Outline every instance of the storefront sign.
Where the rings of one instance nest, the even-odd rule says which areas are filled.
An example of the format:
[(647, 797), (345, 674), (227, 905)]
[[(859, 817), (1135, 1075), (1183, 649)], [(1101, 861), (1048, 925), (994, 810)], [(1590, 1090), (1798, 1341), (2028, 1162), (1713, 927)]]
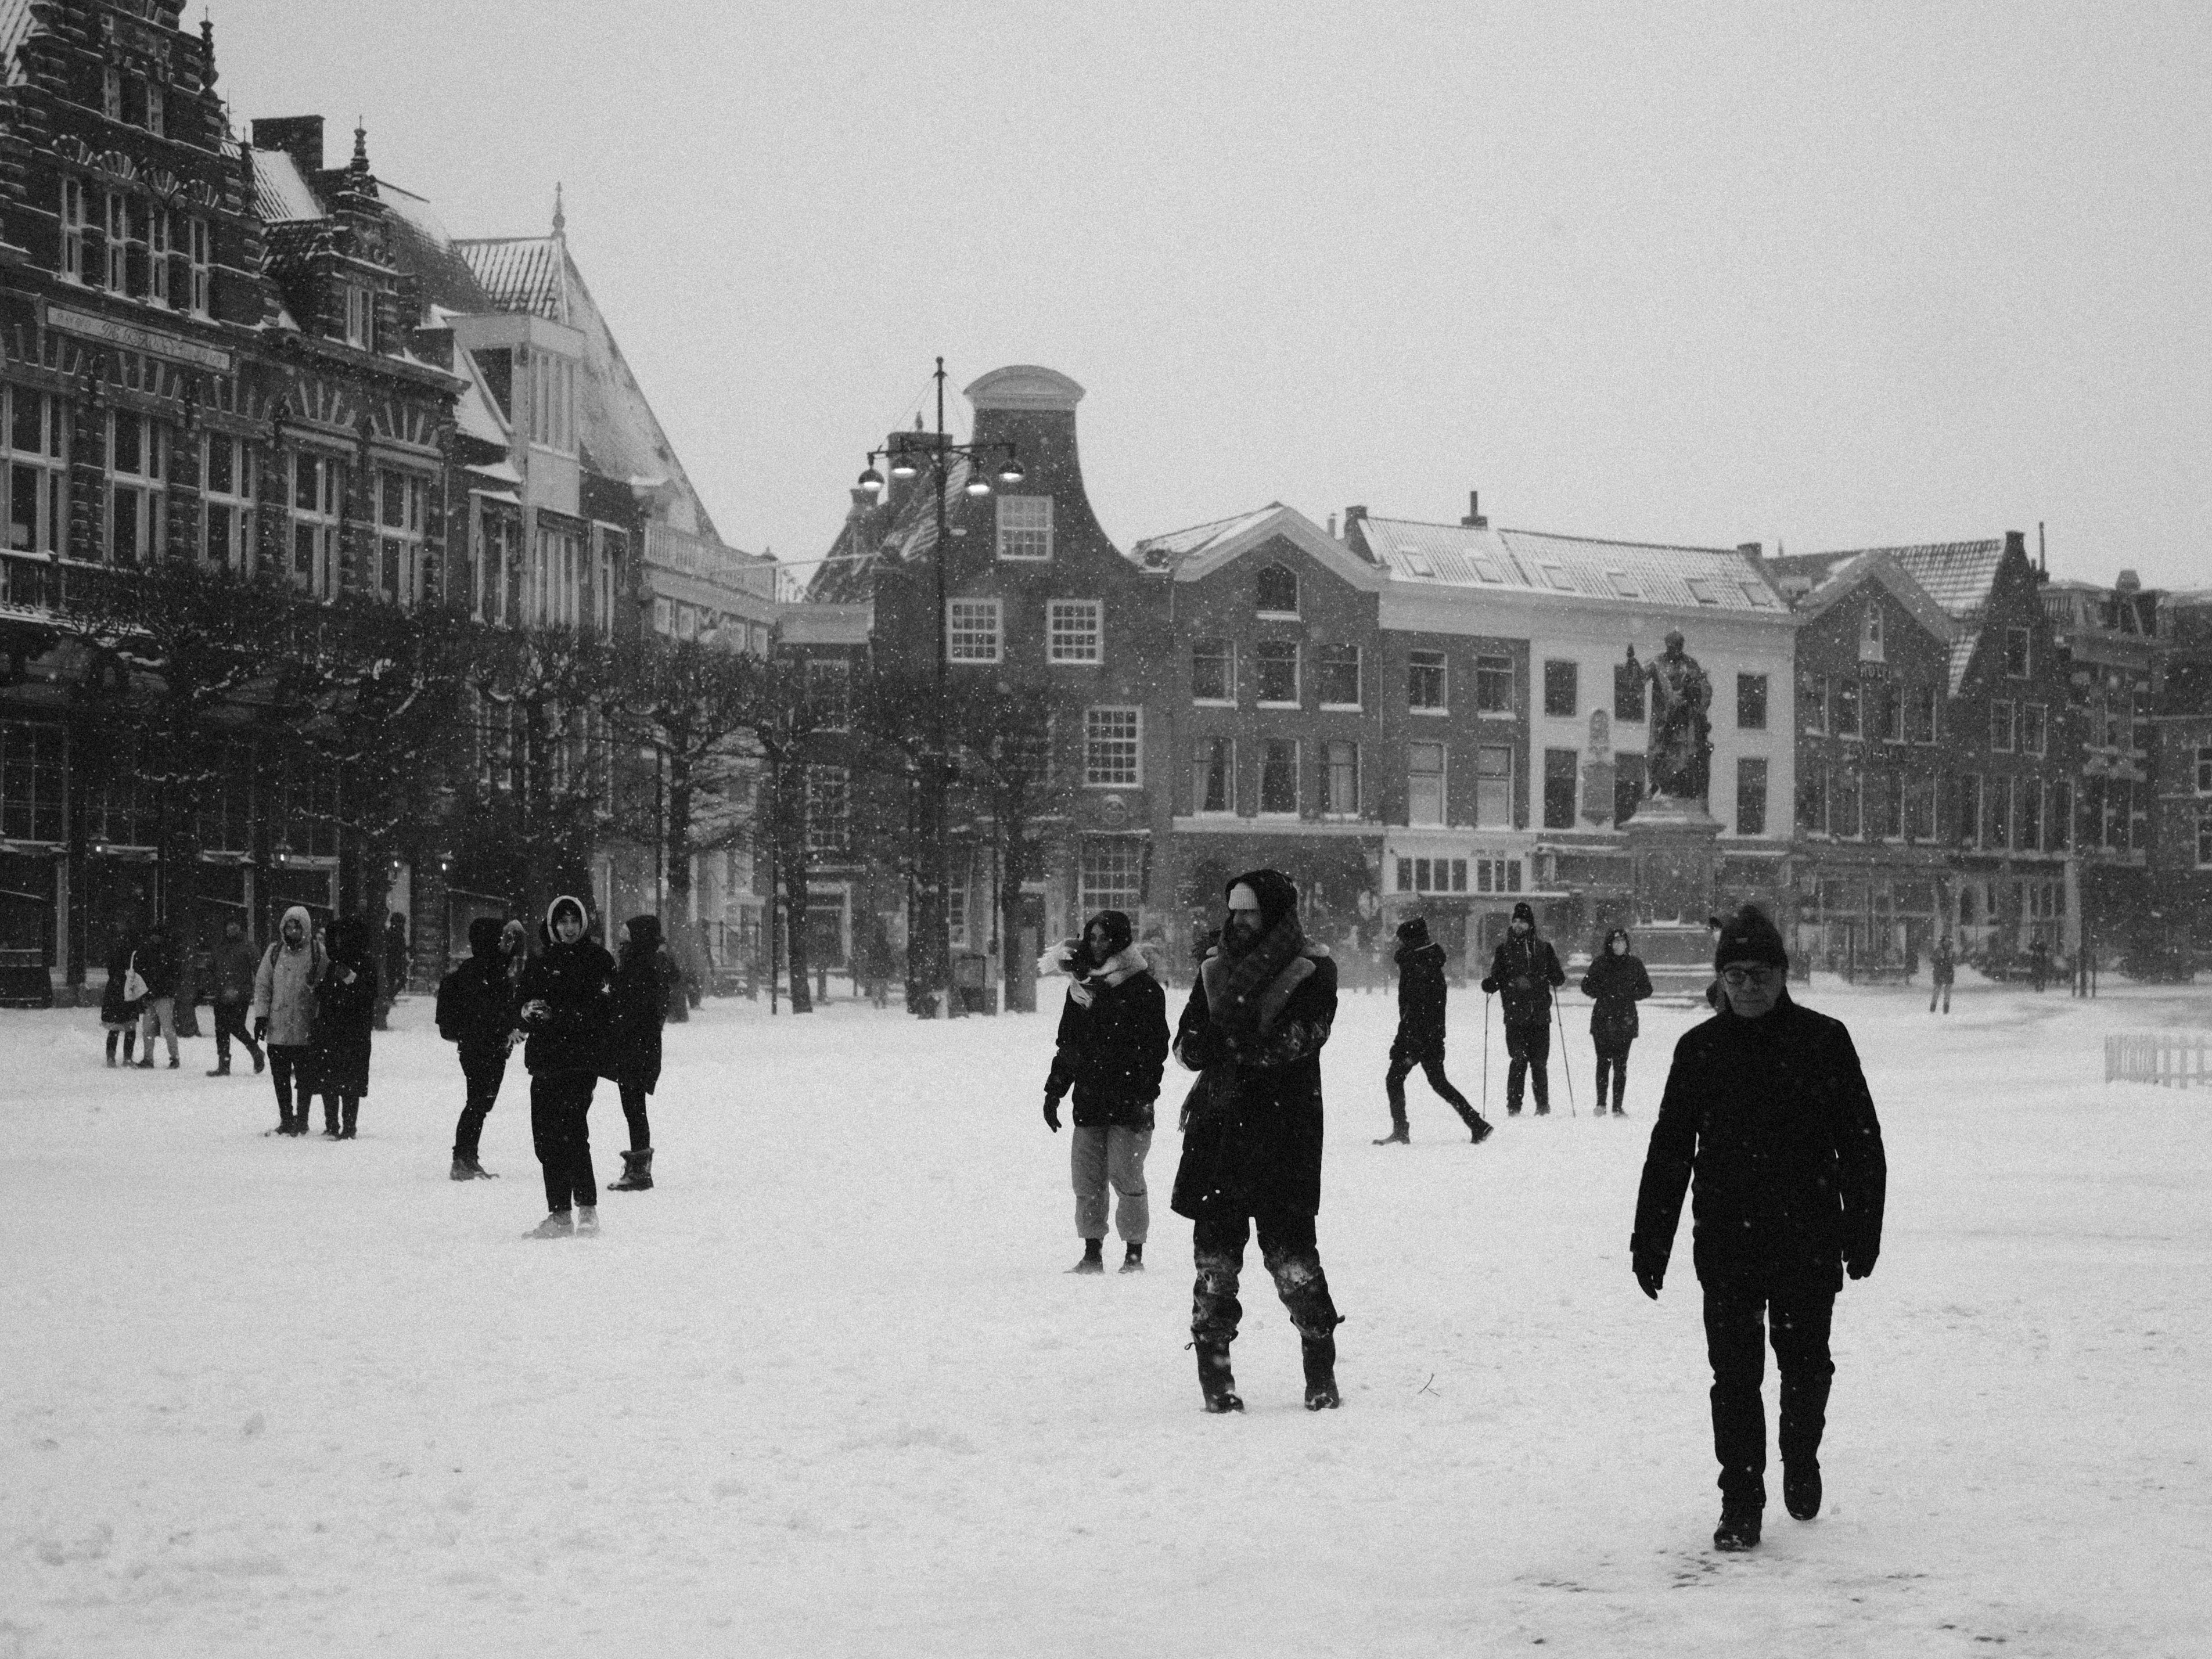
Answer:
[(126, 323), (50, 306), (47, 311), (47, 324), (52, 328), (227, 374), (231, 371), (233, 358), (228, 351), (189, 341), (179, 337)]

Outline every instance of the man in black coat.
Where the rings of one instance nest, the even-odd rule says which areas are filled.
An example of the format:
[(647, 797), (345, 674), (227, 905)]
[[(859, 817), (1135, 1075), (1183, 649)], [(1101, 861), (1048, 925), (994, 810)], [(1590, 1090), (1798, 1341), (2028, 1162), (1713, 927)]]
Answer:
[(1548, 1060), (1553, 989), (1564, 984), (1565, 975), (1550, 944), (1537, 936), (1534, 911), (1526, 901), (1515, 904), (1506, 938), (1495, 948), (1491, 974), (1481, 981), (1482, 991), (1501, 994), (1504, 1028), (1510, 1063), (1507, 1083), (1507, 1115), (1517, 1115), (1522, 1109), (1524, 1085), (1532, 1073), (1536, 1115), (1548, 1114)]
[(588, 1114), (598, 1079), (607, 1066), (607, 1037), (616, 963), (607, 952), (586, 936), (589, 915), (580, 899), (563, 895), (548, 905), (539, 953), (526, 965), (517, 988), (521, 1026), (527, 1036), (523, 1057), (531, 1078), (533, 1142), (544, 1174), (549, 1214), (528, 1237), (546, 1239), (599, 1233), (597, 1184), (588, 1139)]
[(1759, 1543), (1765, 1492), (1766, 1438), (1761, 1394), (1763, 1319), (1768, 1323), (1780, 1378), (1780, 1437), (1785, 1504), (1793, 1517), (1812, 1519), (1822, 1500), (1819, 1451), (1832, 1370), (1828, 1341), (1833, 1302), (1844, 1278), (1865, 1279), (1880, 1254), (1887, 1169), (1878, 1120), (1850, 1036), (1841, 1023), (1798, 1006), (1787, 994), (1787, 953), (1771, 922), (1748, 905), (1723, 927), (1715, 958), (1727, 1006), (1680, 1039), (1646, 1158), (1631, 1248), (1637, 1282), (1654, 1299), (1662, 1288), (1686, 1188), (1694, 1180), (1693, 1246), (1712, 1372), (1711, 1414), (1723, 1503), (1716, 1548), (1742, 1551)]
[(1072, 1179), (1076, 1196), (1076, 1227), (1085, 1250), (1073, 1273), (1102, 1273), (1109, 1185), (1117, 1195), (1114, 1221), (1125, 1246), (1124, 1273), (1141, 1271), (1149, 1225), (1149, 1198), (1143, 1170), (1154, 1127), (1154, 1111), (1168, 1050), (1164, 995), (1141, 950), (1133, 943), (1131, 920), (1123, 912), (1104, 909), (1087, 921), (1081, 939), (1057, 949), (1054, 965), (1072, 975), (1058, 1028), (1054, 1058), (1046, 1084), (1042, 1116), (1054, 1133), (1060, 1130), (1060, 1102), (1073, 1090)]
[[(496, 1102), (517, 1025), (517, 1012), (506, 932), (498, 918), (479, 917), (469, 923), (471, 957), (445, 976), (439, 985), (434, 1009), (440, 1036), (456, 1044), (465, 1082), (465, 1103), (457, 1122), (452, 1155), (451, 1180), (494, 1178), (480, 1164), (480, 1141), (484, 1121)], [(524, 941), (519, 932), (512, 939), (518, 950)]]
[(1444, 1071), (1447, 990), (1443, 946), (1431, 940), (1423, 916), (1408, 916), (1397, 928), (1400, 1018), (1385, 1081), (1393, 1128), (1374, 1145), (1407, 1144), (1409, 1138), (1405, 1096), (1405, 1079), (1418, 1065), (1434, 1091), (1453, 1108), (1478, 1145), (1492, 1133), (1492, 1127), (1451, 1083)]
[(1330, 1033), (1337, 1003), (1337, 969), (1327, 947), (1306, 940), (1298, 923), (1296, 886), (1280, 872), (1259, 869), (1227, 883), (1228, 914), (1219, 945), (1203, 963), (1176, 1031), (1174, 1053), (1185, 1067), (1202, 1073), (1188, 1107), (1184, 1146), (1171, 1201), (1175, 1212), (1193, 1220), (1196, 1275), (1191, 1328), (1206, 1411), (1241, 1411), (1228, 1355), (1242, 1316), (1237, 1294), (1244, 1247), (1255, 1221), (1264, 1263), (1302, 1340), (1308, 1410), (1332, 1409), (1341, 1403), (1334, 1375), (1337, 1315), (1318, 1255), (1314, 1218), (1319, 1208), (1323, 1126), (1319, 1054)]
[(1583, 994), (1595, 1000), (1589, 1028), (1597, 1063), (1593, 1119), (1605, 1115), (1608, 1077), (1612, 1086), (1612, 1115), (1622, 1115), (1629, 1052), (1641, 1029), (1636, 1002), (1651, 996), (1653, 990), (1644, 963), (1632, 952), (1631, 938), (1624, 928), (1610, 929), (1598, 957), (1592, 962), (1580, 986)]

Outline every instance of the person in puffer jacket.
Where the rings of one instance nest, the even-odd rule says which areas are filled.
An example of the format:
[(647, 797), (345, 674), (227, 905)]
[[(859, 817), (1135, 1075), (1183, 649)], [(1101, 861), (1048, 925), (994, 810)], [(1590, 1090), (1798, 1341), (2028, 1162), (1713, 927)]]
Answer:
[(525, 941), (520, 928), (507, 929), (497, 918), (478, 917), (469, 924), (471, 957), (445, 976), (438, 988), (434, 1015), (441, 1036), (456, 1044), (465, 1083), (465, 1104), (457, 1121), (450, 1177), (456, 1181), (493, 1178), (480, 1163), (480, 1141), (484, 1121), (495, 1103), (517, 1027), (510, 948), (520, 951)]
[(1589, 1028), (1596, 1058), (1596, 1089), (1593, 1116), (1604, 1115), (1608, 1073), (1612, 1082), (1612, 1115), (1622, 1115), (1628, 1053), (1641, 1028), (1636, 1002), (1652, 995), (1652, 987), (1644, 963), (1632, 953), (1631, 938), (1625, 929), (1615, 927), (1607, 933), (1601, 954), (1593, 961), (1580, 985), (1583, 993), (1595, 1000)]
[(1074, 1099), (1070, 1156), (1078, 1235), (1084, 1239), (1085, 1255), (1071, 1272), (1102, 1273), (1109, 1186), (1117, 1194), (1114, 1222), (1125, 1246), (1123, 1273), (1141, 1271), (1149, 1225), (1149, 1196), (1143, 1170), (1154, 1128), (1154, 1110), (1169, 1048), (1164, 994), (1141, 947), (1133, 943), (1130, 917), (1117, 910), (1103, 910), (1087, 921), (1081, 939), (1060, 945), (1048, 960), (1070, 980), (1059, 1024), (1054, 1056), (1045, 1087), (1043, 1117), (1054, 1133), (1060, 1130), (1060, 1106), (1072, 1089)]
[(325, 964), (325, 955), (315, 938), (312, 915), (303, 906), (288, 908), (281, 921), (278, 939), (265, 951), (256, 973), (252, 1013), (254, 1036), (265, 1040), (269, 1069), (280, 1110), (280, 1122), (274, 1133), (289, 1136), (305, 1135), (315, 1082), (315, 1008), (313, 988)]
[(520, 1025), (526, 1035), (525, 1061), (532, 1079), (532, 1138), (543, 1171), (549, 1212), (530, 1237), (553, 1238), (599, 1231), (596, 1181), (588, 1139), (587, 1116), (597, 1080), (608, 1065), (607, 1039), (616, 964), (605, 951), (586, 937), (588, 914), (580, 900), (563, 895), (548, 905), (539, 953), (526, 964), (519, 983)]

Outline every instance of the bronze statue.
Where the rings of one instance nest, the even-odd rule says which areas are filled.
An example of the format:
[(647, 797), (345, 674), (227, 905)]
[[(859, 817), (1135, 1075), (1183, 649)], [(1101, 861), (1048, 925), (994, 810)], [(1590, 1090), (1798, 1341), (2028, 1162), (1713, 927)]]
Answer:
[[(1709, 712), (1712, 694), (1710, 680), (1696, 659), (1686, 653), (1682, 633), (1674, 629), (1666, 635), (1664, 653), (1642, 670), (1650, 694), (1647, 771), (1652, 796), (1703, 802), (1708, 795), (1711, 750)], [(1626, 656), (1632, 670), (1638, 661), (1632, 644)]]

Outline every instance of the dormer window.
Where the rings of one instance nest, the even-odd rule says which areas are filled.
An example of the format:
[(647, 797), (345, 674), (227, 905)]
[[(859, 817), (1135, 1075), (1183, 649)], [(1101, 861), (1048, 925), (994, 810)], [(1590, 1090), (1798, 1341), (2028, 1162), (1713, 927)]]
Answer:
[(359, 284), (348, 284), (345, 288), (344, 339), (348, 344), (367, 350), (374, 349), (374, 297), (373, 290)]
[(1270, 564), (1259, 571), (1256, 581), (1256, 609), (1262, 615), (1296, 617), (1298, 613), (1297, 579), (1292, 572), (1280, 564)]

